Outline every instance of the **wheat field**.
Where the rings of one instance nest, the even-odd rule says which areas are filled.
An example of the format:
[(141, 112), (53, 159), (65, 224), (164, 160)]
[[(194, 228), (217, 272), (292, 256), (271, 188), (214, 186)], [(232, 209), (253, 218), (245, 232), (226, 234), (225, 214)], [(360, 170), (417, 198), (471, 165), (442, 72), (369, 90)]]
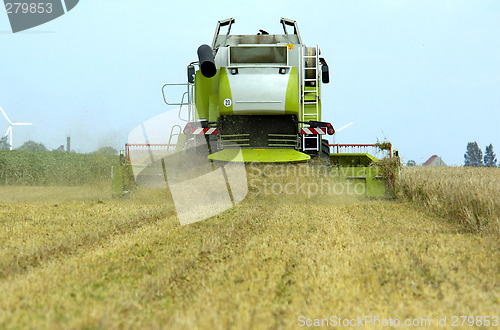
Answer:
[(438, 215), (449, 219), (466, 230), (473, 232), (486, 232), (500, 234), (500, 168), (448, 167), (435, 168), (431, 167), (408, 167), (403, 169), (400, 184), (400, 197), (424, 206)]
[[(305, 198), (252, 195), (233, 208), (211, 218), (188, 226), (180, 226), (169, 193), (161, 190), (138, 190), (127, 199), (113, 200), (107, 185), (79, 187), (0, 187), (0, 328), (101, 329), (129, 328), (200, 329), (287, 329), (317, 322), (368, 317), (383, 319), (416, 320), (434, 329), (439, 318), (447, 317), (448, 329), (454, 316), (489, 317), (490, 328), (494, 317), (500, 317), (500, 237), (491, 227), (494, 215), (488, 222), (487, 230), (470, 231), (438, 209), (432, 210), (417, 198), (409, 202), (410, 183), (404, 197), (394, 200), (373, 200), (334, 196)], [(403, 180), (418, 177), (422, 172), (402, 172)], [(367, 328), (378, 327), (373, 323), (364, 323)]]

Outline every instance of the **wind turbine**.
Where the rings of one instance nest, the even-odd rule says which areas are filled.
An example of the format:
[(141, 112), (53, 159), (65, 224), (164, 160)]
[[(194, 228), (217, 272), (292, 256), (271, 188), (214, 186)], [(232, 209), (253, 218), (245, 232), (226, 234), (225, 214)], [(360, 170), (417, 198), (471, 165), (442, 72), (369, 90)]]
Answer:
[(4, 136), (5, 137), (9, 135), (10, 132), (10, 150), (14, 149), (13, 148), (13, 126), (25, 126), (32, 125), (32, 123), (12, 123), (6, 114), (4, 110), (0, 107), (0, 109), (4, 116), (8, 122), (9, 123), (9, 127), (6, 132)]

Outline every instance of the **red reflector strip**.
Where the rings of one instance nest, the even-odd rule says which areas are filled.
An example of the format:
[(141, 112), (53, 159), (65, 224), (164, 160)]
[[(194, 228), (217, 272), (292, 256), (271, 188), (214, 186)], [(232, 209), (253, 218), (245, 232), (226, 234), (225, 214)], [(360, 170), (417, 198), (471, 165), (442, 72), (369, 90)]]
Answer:
[(303, 127), (305, 128), (301, 128), (301, 134), (309, 134), (322, 135), (326, 134), (326, 128), (319, 128)]
[(193, 128), (192, 133), (193, 134), (198, 134), (213, 135), (217, 134), (217, 128)]

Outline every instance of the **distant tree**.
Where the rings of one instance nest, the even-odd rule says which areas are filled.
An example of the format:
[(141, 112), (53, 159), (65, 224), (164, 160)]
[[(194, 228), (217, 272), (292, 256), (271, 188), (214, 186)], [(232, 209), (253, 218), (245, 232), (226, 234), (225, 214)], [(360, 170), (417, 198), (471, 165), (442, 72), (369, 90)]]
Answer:
[(416, 166), (416, 161), (414, 160), (408, 160), (406, 166)]
[(22, 151), (43, 152), (49, 150), (41, 143), (37, 143), (31, 140), (30, 140), (26, 142), (16, 150)]
[(490, 145), (486, 147), (484, 158), (484, 166), (491, 167), (496, 167), (497, 160), (496, 157), (495, 153), (493, 151), (493, 147), (491, 143)]
[(112, 147), (108, 146), (106, 147), (102, 147), (98, 149), (94, 152), (93, 152), (94, 154), (103, 155), (118, 155), (118, 151)]
[(0, 138), (0, 150), (8, 150), (10, 149), (10, 145), (7, 141), (7, 136), (3, 136), (5, 137)]
[(477, 143), (478, 142), (469, 142), (467, 146), (467, 150), (465, 154), (464, 155), (465, 160), (464, 162), (464, 166), (468, 166), (479, 167), (483, 166), (483, 156), (482, 152)]

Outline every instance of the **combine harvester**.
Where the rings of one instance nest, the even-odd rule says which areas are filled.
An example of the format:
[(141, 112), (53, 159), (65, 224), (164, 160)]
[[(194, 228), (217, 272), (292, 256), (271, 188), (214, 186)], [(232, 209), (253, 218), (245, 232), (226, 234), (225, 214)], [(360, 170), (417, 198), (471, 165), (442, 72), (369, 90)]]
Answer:
[[(157, 145), (151, 143), (127, 144), (122, 156), (122, 165), (113, 169), (113, 194), (119, 196), (135, 185), (151, 186), (151, 181), (164, 182), (157, 187), (165, 187), (164, 163), (162, 171), (162, 158), (172, 153), (183, 154), (189, 149), (191, 154), (210, 159), (214, 163), (236, 162), (255, 163), (273, 163), (306, 162), (317, 159), (316, 163), (327, 164), (335, 175), (364, 184), (367, 197), (382, 197), (393, 195), (394, 181), (399, 169), (399, 162), (393, 162), (389, 170), (376, 164), (380, 161), (368, 152), (368, 148), (378, 151), (385, 150), (387, 158), (393, 157), (390, 144), (352, 145), (329, 144), (325, 136), (335, 134), (333, 124), (322, 120), (322, 108), (321, 85), (329, 83), (329, 68), (318, 47), (308, 47), (303, 44), (296, 21), (281, 18), (284, 34), (274, 35), (262, 30), (256, 35), (230, 35), (231, 27), (235, 22), (234, 18), (218, 21), (212, 45), (201, 45), (198, 49), (198, 61), (190, 63), (187, 68), (188, 82), (181, 84), (167, 84), (163, 86), (164, 101), (169, 105), (180, 106), (179, 115), (184, 110), (184, 127), (174, 126), (170, 132), (169, 143)], [(167, 102), (165, 90), (173, 86), (181, 86), (186, 89), (180, 103)], [(175, 147), (170, 142), (176, 139)], [(149, 157), (150, 161), (144, 162)]]

